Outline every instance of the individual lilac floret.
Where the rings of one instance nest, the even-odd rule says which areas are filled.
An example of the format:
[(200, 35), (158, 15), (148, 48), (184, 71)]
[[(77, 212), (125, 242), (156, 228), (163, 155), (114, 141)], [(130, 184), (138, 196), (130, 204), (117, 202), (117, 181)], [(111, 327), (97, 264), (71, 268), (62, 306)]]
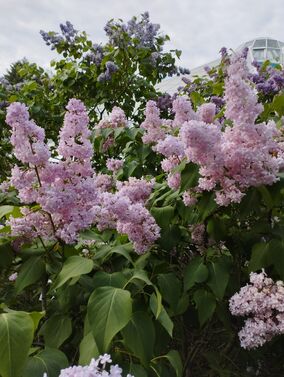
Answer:
[(12, 274), (8, 277), (8, 280), (12, 282), (16, 281), (17, 277), (18, 277), (18, 273), (16, 272)]
[(250, 283), (240, 289), (240, 291), (231, 297), (229, 304), (230, 311), (233, 315), (242, 316), (250, 316), (246, 320), (244, 326), (239, 333), (240, 343), (243, 348), (251, 349), (256, 348), (271, 340), (274, 336), (279, 335), (284, 333), (284, 285), (283, 281), (275, 282), (267, 276), (263, 269), (260, 274), (254, 273), (250, 273)]

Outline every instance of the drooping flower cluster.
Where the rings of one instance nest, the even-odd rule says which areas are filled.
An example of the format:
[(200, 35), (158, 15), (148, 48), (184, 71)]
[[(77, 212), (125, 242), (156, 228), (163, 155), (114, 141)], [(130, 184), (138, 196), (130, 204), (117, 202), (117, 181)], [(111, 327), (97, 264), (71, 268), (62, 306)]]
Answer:
[(30, 121), (27, 107), (23, 104), (15, 102), (9, 106), (7, 111), (6, 122), (12, 129), (12, 135), (10, 141), (14, 148), (14, 153), (17, 158), (24, 163), (32, 164), (37, 166), (44, 165), (48, 160), (50, 156), (50, 153), (44, 141), (45, 137), (45, 133), (43, 129), (39, 127), (31, 120)]
[(243, 328), (239, 333), (240, 342), (242, 347), (248, 349), (256, 348), (271, 340), (275, 336), (284, 333), (284, 285), (283, 281), (274, 282), (271, 278), (268, 278), (264, 270), (260, 273), (250, 273), (250, 283), (241, 288), (240, 292), (231, 297), (229, 306), (232, 314), (238, 316), (250, 316), (246, 320)]
[(97, 203), (93, 208), (93, 212), (98, 229), (101, 230), (112, 228), (116, 229), (119, 233), (127, 234), (128, 238), (134, 245), (135, 251), (140, 254), (148, 250), (151, 245), (159, 238), (160, 233), (160, 229), (151, 215), (145, 206), (152, 190), (153, 184), (142, 179), (131, 178), (127, 182), (117, 182), (117, 192), (113, 193), (109, 192), (101, 191), (98, 198)]
[(46, 32), (42, 30), (40, 32), (41, 35), (46, 44), (46, 45), (51, 46), (52, 51), (53, 50), (58, 47), (59, 44), (63, 42), (70, 44), (74, 43), (76, 37), (78, 33), (78, 32), (74, 27), (70, 21), (66, 21), (66, 23), (64, 24), (60, 24), (61, 34), (53, 32)]
[(123, 161), (119, 159), (110, 158), (106, 161), (106, 165), (108, 169), (109, 170), (115, 173), (120, 169), (123, 167)]
[[(100, 230), (111, 228), (128, 235), (129, 240), (133, 242), (135, 250), (140, 253), (145, 252), (155, 241), (159, 236), (159, 227), (145, 206), (154, 184), (141, 179), (131, 178), (126, 182), (117, 182), (115, 191), (115, 178), (108, 175), (94, 173), (91, 163), (93, 149), (89, 139), (90, 133), (88, 126), (89, 119), (84, 105), (80, 100), (72, 99), (68, 103), (63, 126), (59, 135), (59, 142), (57, 150), (58, 162), (51, 161), (49, 151), (45, 143), (43, 130), (30, 120), (27, 109), (24, 105), (17, 103), (11, 105), (8, 110), (7, 121), (12, 128), (12, 140), (17, 156), (26, 166), (21, 168), (14, 166), (10, 182), (18, 191), (19, 197), (23, 204), (39, 204), (35, 207), (22, 207), (21, 212), (23, 216), (18, 218), (10, 217), (8, 223), (11, 227), (13, 236), (28, 238), (59, 239), (69, 244), (75, 242), (80, 231), (96, 224)], [(109, 123), (115, 128), (126, 124), (126, 118), (121, 109), (115, 108), (111, 114)], [(108, 159), (107, 164), (108, 169), (114, 172), (123, 166), (123, 161), (118, 159)]]
[(86, 59), (91, 62), (95, 64), (96, 66), (100, 66), (105, 55), (103, 47), (101, 45), (94, 43), (90, 52), (86, 54)]
[(108, 118), (102, 119), (95, 128), (101, 129), (99, 128), (112, 128), (114, 129), (120, 127), (126, 127), (127, 125), (127, 119), (123, 110), (115, 105), (112, 110)]
[[(123, 127), (123, 128), (127, 127), (128, 123), (126, 116), (123, 110), (119, 107), (115, 106), (112, 110), (108, 117), (103, 118), (96, 126), (95, 128), (98, 130), (107, 128), (114, 129), (121, 127)], [(102, 146), (102, 151), (105, 152), (109, 150), (114, 144), (114, 137), (112, 132), (105, 140)]]
[(118, 66), (113, 62), (111, 61), (107, 61), (105, 65), (105, 71), (100, 74), (97, 79), (97, 81), (102, 82), (110, 80), (113, 74), (114, 73), (118, 70)]
[(151, 100), (147, 102), (145, 113), (145, 119), (143, 123), (141, 124), (141, 128), (145, 130), (146, 131), (143, 136), (142, 140), (145, 144), (149, 144), (158, 142), (160, 140), (164, 139), (165, 135), (165, 131), (162, 128), (162, 121), (160, 118), (160, 110), (159, 110), (155, 101)]
[(92, 222), (90, 211), (96, 195), (92, 177), (91, 157), (93, 153), (92, 146), (89, 140), (90, 132), (87, 127), (89, 119), (82, 101), (71, 99), (68, 104), (63, 127), (60, 132), (58, 152), (62, 159), (57, 162), (49, 162), (49, 152), (44, 140), (43, 130), (30, 121), (27, 109), (21, 104), (15, 103), (10, 106), (7, 113), (7, 123), (11, 125), (13, 129), (11, 139), (18, 159), (24, 163), (29, 164), (29, 168), (20, 168), (16, 166), (12, 171), (11, 182), (18, 191), (20, 198), (24, 204), (36, 203), (40, 204), (41, 211), (36, 211), (26, 208), (21, 209), (23, 217), (10, 219), (10, 224), (14, 235), (33, 237), (40, 236), (46, 238), (59, 238), (70, 244), (75, 241), (78, 231), (89, 227)]
[(270, 65), (262, 65), (256, 62), (253, 62), (257, 72), (249, 75), (251, 81), (256, 84), (256, 88), (259, 93), (265, 96), (273, 96), (283, 90), (284, 86), (284, 69), (276, 68)]
[(121, 22), (117, 22), (112, 20), (107, 23), (104, 29), (109, 39), (112, 44), (120, 46), (124, 39), (122, 34), (126, 33), (130, 39), (137, 41), (139, 48), (153, 48), (156, 39), (160, 28), (160, 24), (154, 24), (150, 22), (149, 14), (150, 13), (146, 12), (141, 15), (141, 21), (134, 17), (125, 24)]
[[(123, 370), (116, 364), (114, 365), (110, 364), (113, 362), (109, 354), (105, 354), (100, 356), (96, 359), (92, 359), (89, 365), (83, 366), (75, 366), (69, 367), (60, 371), (59, 377), (122, 377)], [(127, 374), (126, 377), (134, 377), (133, 375)], [(48, 377), (46, 372), (43, 377)]]
[[(195, 113), (192, 108), (190, 101), (184, 96), (176, 98), (173, 102), (172, 109), (175, 114), (174, 121), (165, 121), (160, 118), (158, 109), (152, 101), (148, 102), (145, 114), (147, 119), (140, 126), (146, 131), (143, 137), (143, 142), (154, 144), (151, 148), (167, 157), (162, 162), (162, 168), (168, 175), (168, 183), (171, 188), (178, 189), (180, 180), (179, 174), (174, 170), (183, 158), (198, 165), (200, 177), (198, 185), (194, 192), (215, 191), (215, 199), (218, 204), (225, 206), (233, 202), (240, 202), (247, 188), (273, 184), (277, 179), (277, 174), (283, 163), (282, 158), (283, 154), (281, 144), (275, 139), (280, 135), (274, 122), (262, 123), (256, 123), (256, 119), (263, 109), (262, 105), (258, 103), (256, 93), (249, 83), (245, 54), (241, 53), (232, 57), (228, 69), (228, 74), (225, 84), (225, 96), (226, 108), (225, 115), (227, 120), (233, 124), (225, 127), (215, 119), (217, 108), (216, 103), (206, 103), (200, 106)], [(184, 196), (185, 205), (192, 204), (195, 200), (189, 200), (188, 194)]]

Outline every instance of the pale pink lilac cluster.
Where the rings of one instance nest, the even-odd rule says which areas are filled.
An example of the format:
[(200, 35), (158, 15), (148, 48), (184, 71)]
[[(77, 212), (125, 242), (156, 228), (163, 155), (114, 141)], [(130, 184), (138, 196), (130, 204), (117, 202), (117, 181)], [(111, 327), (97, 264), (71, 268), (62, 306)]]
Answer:
[(106, 165), (108, 169), (108, 170), (114, 173), (115, 173), (120, 169), (122, 168), (124, 163), (121, 159), (110, 158), (106, 160)]
[(133, 243), (135, 251), (140, 254), (146, 252), (151, 246), (160, 236), (160, 229), (152, 216), (145, 206), (153, 188), (153, 182), (148, 182), (143, 179), (138, 179), (131, 177), (127, 182), (117, 182), (117, 191), (114, 193), (102, 191), (99, 195), (97, 203), (92, 210), (98, 229), (102, 231), (106, 229), (115, 229), (120, 233), (127, 234), (129, 240)]
[(175, 115), (173, 123), (173, 127), (178, 128), (180, 128), (183, 123), (190, 120), (196, 119), (196, 115), (193, 109), (192, 108), (191, 103), (188, 99), (188, 98), (184, 96), (181, 96), (176, 98), (173, 102), (173, 104), (172, 108)]
[(192, 190), (188, 190), (184, 192), (182, 197), (184, 205), (188, 207), (192, 206), (196, 204), (198, 200), (196, 196), (196, 193)]
[[(239, 203), (249, 187), (255, 187), (263, 185), (270, 185), (277, 181), (277, 175), (283, 164), (283, 145), (277, 141), (280, 134), (272, 120), (267, 123), (257, 123), (257, 118), (263, 110), (262, 105), (258, 103), (256, 93), (249, 82), (245, 56), (236, 53), (231, 59), (225, 84), (226, 118), (232, 125), (225, 126), (215, 119), (216, 111), (216, 105), (212, 103), (203, 104), (194, 112), (188, 99), (184, 96), (176, 98), (173, 102), (173, 110), (175, 117), (170, 126), (166, 128), (161, 126), (166, 122), (159, 118), (159, 113), (153, 102), (149, 102), (149, 108), (146, 112), (146, 121), (140, 126), (146, 130), (143, 141), (154, 143), (153, 150), (167, 157), (162, 161), (162, 168), (167, 174), (168, 185), (173, 189), (179, 189), (180, 183), (180, 176), (175, 169), (183, 158), (198, 165), (200, 177), (198, 186), (194, 188), (196, 193), (206, 191), (215, 191), (215, 199), (218, 205), (226, 206), (232, 203)], [(188, 194), (184, 194), (184, 205), (192, 205), (194, 198), (191, 202)], [(155, 130), (154, 137), (148, 137), (152, 135)], [(152, 123), (148, 122), (151, 117)]]
[[(76, 239), (79, 231), (88, 227), (92, 224), (92, 218), (90, 210), (96, 197), (96, 193), (93, 181), (93, 170), (91, 164), (91, 157), (93, 153), (92, 145), (89, 140), (90, 132), (88, 128), (89, 119), (84, 104), (80, 101), (72, 98), (68, 103), (63, 126), (60, 132), (59, 139), (58, 153), (62, 158), (57, 162), (52, 162), (45, 158), (45, 160), (35, 158), (31, 161), (22, 158), (21, 162), (29, 163), (28, 169), (15, 167), (12, 172), (11, 182), (19, 192), (19, 197), (24, 204), (36, 203), (40, 204), (41, 211), (34, 211), (24, 207), (21, 211), (24, 217), (18, 218), (10, 218), (9, 224), (11, 225), (13, 235), (18, 236), (34, 237), (38, 236), (49, 239), (57, 238), (72, 244)], [(7, 122), (17, 122), (13, 130), (11, 139), (14, 140), (14, 135), (22, 127), (22, 123), (18, 121), (19, 111), (16, 118), (12, 116), (14, 107), (19, 108), (16, 102), (10, 106), (7, 116)], [(22, 112), (21, 119), (28, 119), (28, 113), (27, 108), (20, 106)], [(27, 134), (20, 142), (29, 146), (32, 142)], [(20, 148), (16, 144), (15, 149)], [(46, 147), (42, 139), (42, 144)]]
[(197, 118), (206, 123), (210, 123), (209, 124), (214, 122), (214, 120), (216, 113), (216, 105), (213, 103), (205, 103), (198, 108), (197, 113)]
[(50, 156), (50, 152), (44, 141), (45, 137), (45, 133), (43, 129), (37, 126), (34, 121), (29, 119), (28, 107), (21, 103), (15, 102), (10, 105), (7, 111), (6, 122), (12, 129), (12, 135), (10, 141), (14, 148), (14, 153), (18, 160), (22, 161), (24, 163), (40, 166), (45, 164), (48, 160)]
[(168, 174), (167, 179), (167, 183), (170, 188), (174, 190), (178, 190), (180, 188), (181, 182), (181, 174), (178, 172), (172, 172)]
[(112, 128), (114, 129), (120, 127), (126, 127), (128, 122), (125, 113), (120, 107), (114, 106), (110, 114), (107, 118), (101, 120), (96, 127), (97, 129), (106, 128)]
[(118, 190), (120, 196), (124, 196), (128, 198), (129, 198), (132, 203), (140, 203), (145, 204), (148, 199), (151, 193), (154, 186), (154, 180), (148, 181), (144, 179), (139, 179), (134, 177), (130, 177), (127, 181), (118, 181), (116, 182), (116, 186)]
[[(22, 217), (16, 218), (10, 217), (8, 223), (11, 227), (13, 236), (29, 238), (40, 237), (44, 239), (59, 239), (69, 244), (75, 242), (80, 231), (95, 225), (101, 230), (111, 228), (128, 235), (129, 240), (133, 242), (135, 250), (139, 253), (147, 251), (159, 236), (160, 229), (145, 206), (154, 184), (142, 179), (131, 178), (126, 182), (115, 182), (114, 177), (104, 174), (96, 174), (92, 168), (91, 161), (93, 150), (89, 139), (90, 133), (88, 126), (89, 119), (84, 104), (79, 100), (71, 99), (68, 104), (63, 126), (60, 132), (57, 152), (60, 157), (58, 162), (52, 162), (48, 158), (41, 160), (39, 165), (34, 163), (38, 162), (36, 152), (25, 168), (13, 167), (10, 183), (18, 190), (19, 197), (24, 204), (38, 203), (40, 207), (21, 207)], [(23, 119), (25, 125), (30, 121), (33, 128), (37, 127), (29, 118), (27, 108), (13, 103), (7, 117), (13, 126), (12, 139), (15, 131), (17, 135)], [(123, 165), (123, 160), (113, 159), (108, 161), (108, 168), (116, 170)], [(23, 141), (30, 145), (33, 141), (29, 141), (30, 133)], [(21, 147), (16, 143), (16, 147), (19, 151)], [(46, 148), (43, 140), (43, 148)], [(25, 158), (23, 162), (28, 162)]]
[[(117, 364), (113, 365), (110, 355), (106, 354), (100, 356), (96, 359), (92, 359), (89, 365), (83, 366), (72, 366), (61, 370), (59, 377), (120, 377), (124, 376), (123, 371)], [(126, 377), (134, 377), (133, 375), (127, 374)], [(46, 373), (44, 373), (43, 377), (48, 377)]]
[(147, 144), (152, 144), (152, 149), (166, 157), (161, 164), (162, 169), (167, 173), (167, 182), (169, 187), (175, 190), (179, 189), (181, 182), (181, 174), (172, 170), (179, 165), (184, 156), (184, 148), (179, 136), (175, 136), (181, 124), (187, 120), (195, 117), (195, 114), (191, 106), (191, 103), (184, 97), (178, 97), (173, 102), (173, 111), (175, 114), (174, 121), (160, 119), (160, 111), (154, 101), (150, 101), (147, 103), (145, 115), (146, 117), (145, 121), (140, 126), (146, 131), (142, 138), (143, 142)]
[(155, 101), (149, 100), (146, 105), (145, 115), (145, 119), (142, 123), (140, 127), (145, 130), (144, 134), (142, 138), (143, 143), (148, 144), (156, 143), (157, 142), (164, 139), (166, 135), (165, 136), (165, 132), (162, 127), (163, 123), (161, 118), (160, 117), (160, 111)]
[(250, 283), (241, 288), (239, 292), (232, 296), (229, 303), (229, 307), (232, 314), (238, 316), (250, 316), (246, 320), (244, 326), (239, 333), (240, 343), (243, 348), (250, 349), (256, 348), (271, 340), (274, 336), (279, 335), (284, 333), (284, 285), (283, 281), (278, 281), (274, 282), (270, 277), (269, 279), (263, 269), (261, 273), (250, 273)]

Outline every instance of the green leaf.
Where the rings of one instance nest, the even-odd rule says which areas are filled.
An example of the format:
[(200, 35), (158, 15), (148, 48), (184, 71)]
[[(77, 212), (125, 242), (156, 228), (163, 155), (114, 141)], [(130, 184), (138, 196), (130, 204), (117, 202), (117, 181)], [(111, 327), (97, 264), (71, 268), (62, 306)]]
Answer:
[(133, 245), (130, 243), (127, 244), (121, 245), (116, 246), (111, 249), (110, 254), (116, 254), (121, 255), (125, 258), (132, 264), (133, 264), (132, 257), (131, 259), (130, 252), (133, 251)]
[(182, 362), (179, 352), (175, 350), (170, 350), (166, 355), (160, 356), (154, 359), (153, 362), (159, 359), (163, 358), (167, 359), (175, 371), (175, 373), (176, 377), (182, 377), (182, 373), (183, 369)]
[(24, 372), (22, 377), (42, 377), (46, 373), (48, 377), (56, 377), (60, 374), (60, 370), (68, 367), (68, 362), (67, 358), (64, 353), (59, 350), (55, 349), (48, 348), (42, 351), (41, 351), (35, 355), (30, 357), (29, 358), (25, 367)]
[(4, 206), (0, 206), (0, 219), (13, 211), (14, 207), (15, 206), (6, 205), (2, 205)]
[(90, 332), (84, 336), (80, 344), (79, 349), (80, 358), (79, 359), (79, 364), (82, 365), (88, 365), (90, 362), (92, 358), (97, 358), (100, 354), (97, 345), (93, 336), (92, 332)]
[(122, 331), (125, 346), (131, 350), (137, 358), (139, 358), (142, 364), (147, 367), (148, 362), (153, 356), (154, 351), (155, 335), (155, 331), (153, 323), (151, 319), (147, 313), (142, 311), (138, 311), (133, 314), (130, 321)]
[(228, 257), (219, 257), (218, 260), (209, 264), (209, 278), (207, 284), (212, 290), (216, 296), (220, 299), (222, 299), (224, 295), (229, 279), (231, 267), (231, 264)]
[(261, 186), (257, 188), (258, 190), (261, 194), (263, 200), (268, 209), (271, 209), (273, 206), (273, 199), (268, 189), (264, 186)]
[(20, 377), (23, 371), (33, 339), (34, 329), (34, 322), (28, 313), (22, 312), (9, 312), (0, 314), (0, 373), (1, 377)]
[(253, 246), (252, 251), (251, 258), (249, 262), (248, 269), (250, 271), (256, 271), (268, 265), (268, 261), (267, 259), (269, 251), (269, 243), (258, 243)]
[(54, 284), (54, 289), (56, 289), (60, 287), (71, 278), (79, 276), (83, 274), (87, 274), (91, 272), (93, 268), (93, 261), (89, 259), (79, 256), (70, 256), (65, 262), (62, 269), (57, 278)]
[(193, 287), (194, 283), (201, 283), (207, 280), (208, 276), (208, 270), (206, 266), (203, 262), (203, 260), (199, 255), (192, 260), (186, 268), (184, 274), (184, 290), (188, 290)]
[(37, 257), (32, 257), (27, 260), (21, 267), (20, 271), (15, 284), (16, 292), (19, 293), (25, 288), (30, 285), (36, 282), (42, 277), (45, 272), (45, 265), (43, 260), (41, 256), (35, 256)]
[(114, 336), (125, 327), (131, 318), (132, 310), (132, 301), (130, 293), (125, 290), (113, 287), (99, 287), (90, 296), (88, 304), (88, 320), (96, 343), (100, 352), (107, 352), (110, 344)]
[(272, 104), (272, 109), (276, 111), (280, 117), (284, 115), (284, 95), (282, 94), (274, 97)]
[(1, 245), (0, 246), (0, 270), (3, 266), (5, 268), (11, 264), (13, 260), (13, 250), (10, 242), (8, 242)]
[(133, 270), (125, 270), (125, 272), (129, 272), (131, 275), (127, 282), (126, 284), (125, 282), (125, 288), (130, 282), (134, 282), (132, 283), (136, 284), (136, 281), (144, 283), (148, 285), (153, 285), (151, 281), (149, 279), (146, 271), (141, 269), (142, 270), (135, 269)]
[(155, 219), (158, 225), (162, 228), (167, 228), (169, 225), (174, 216), (174, 207), (170, 206), (167, 206), (163, 207), (152, 207), (151, 209), (151, 213)]
[(174, 311), (178, 304), (181, 294), (181, 283), (174, 273), (168, 273), (166, 274), (159, 274), (157, 279), (158, 281), (158, 285), (163, 298), (170, 306), (173, 311)]
[(278, 240), (274, 239), (270, 241), (269, 246), (269, 252), (267, 256), (268, 263), (272, 263), (275, 269), (279, 275), (282, 280), (284, 280), (284, 241), (282, 240)]
[(148, 375), (145, 369), (139, 364), (135, 364), (131, 363), (129, 371), (128, 370), (129, 374), (130, 374), (136, 377), (148, 377)]
[(54, 314), (44, 323), (40, 330), (40, 335), (43, 335), (45, 341), (45, 345), (51, 348), (59, 348), (64, 342), (70, 336), (72, 332), (72, 324), (71, 319), (67, 316), (62, 315), (58, 314)]
[(111, 286), (119, 288), (123, 288), (127, 281), (127, 279), (125, 275), (121, 272), (107, 273), (103, 271), (99, 271), (94, 274), (93, 279), (94, 282), (93, 287), (96, 288), (104, 286)]
[(28, 313), (31, 318), (32, 318), (34, 325), (34, 331), (36, 330), (40, 321), (43, 317), (45, 314), (45, 312), (44, 311), (40, 312), (37, 312), (36, 311)]
[(196, 92), (192, 92), (190, 95), (190, 97), (195, 108), (199, 107), (204, 101), (204, 100), (200, 93)]
[(209, 219), (207, 225), (207, 229), (208, 235), (216, 241), (218, 242), (224, 240), (228, 235), (226, 220), (215, 217), (213, 217)]
[(217, 206), (217, 204), (215, 200), (215, 194), (210, 192), (204, 192), (202, 196), (197, 205), (200, 215), (199, 217), (199, 221), (202, 222), (216, 210)]
[(198, 289), (194, 294), (193, 299), (196, 304), (196, 305), (198, 312), (199, 321), (201, 326), (209, 319), (210, 319), (214, 312), (216, 307), (216, 302), (214, 297), (213, 294), (203, 289)]
[(190, 164), (187, 164), (181, 174), (181, 189), (180, 189), (182, 192), (192, 187), (193, 187), (197, 186), (199, 178), (199, 166), (192, 163), (188, 163)]
[[(168, 333), (172, 338), (173, 331), (173, 327), (174, 327), (173, 323), (163, 305), (161, 304), (160, 303), (161, 307), (159, 315), (156, 318)], [(152, 293), (150, 297), (150, 302), (149, 302), (151, 310), (155, 316), (158, 311), (158, 307), (159, 303), (157, 297), (155, 293)]]

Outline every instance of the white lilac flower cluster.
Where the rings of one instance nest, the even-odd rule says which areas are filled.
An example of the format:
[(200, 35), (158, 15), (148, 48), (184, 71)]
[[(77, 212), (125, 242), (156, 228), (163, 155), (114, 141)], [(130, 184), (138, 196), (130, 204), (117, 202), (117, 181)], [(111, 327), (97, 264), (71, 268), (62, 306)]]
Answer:
[[(122, 377), (123, 370), (117, 365), (111, 365), (112, 360), (109, 354), (105, 354), (98, 357), (98, 359), (92, 359), (89, 365), (85, 366), (72, 366), (67, 368), (60, 371), (59, 377)], [(135, 377), (129, 374), (128, 373), (126, 377)], [(46, 373), (42, 377), (48, 377)]]
[(232, 314), (238, 316), (250, 316), (246, 320), (244, 326), (239, 333), (240, 342), (242, 347), (248, 349), (256, 348), (271, 340), (275, 336), (284, 333), (284, 285), (283, 281), (274, 281), (267, 276), (263, 269), (261, 273), (250, 273), (250, 283), (243, 287), (239, 292), (232, 296), (229, 303), (229, 307)]

